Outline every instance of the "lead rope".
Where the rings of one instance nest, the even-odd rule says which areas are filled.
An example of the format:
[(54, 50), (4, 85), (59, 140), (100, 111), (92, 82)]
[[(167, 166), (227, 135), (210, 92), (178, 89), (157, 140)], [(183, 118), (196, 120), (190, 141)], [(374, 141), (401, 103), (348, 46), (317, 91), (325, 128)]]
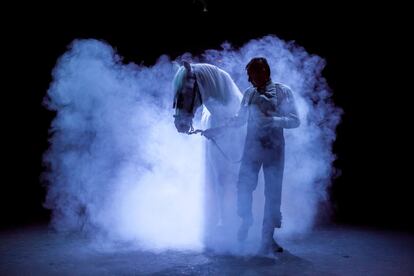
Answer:
[[(220, 152), (225, 158), (228, 161), (232, 163), (240, 163), (242, 159), (241, 157), (239, 160), (233, 160), (226, 154), (225, 153), (222, 148), (218, 145), (217, 141), (213, 138), (210, 138), (210, 139)], [(191, 122), (190, 126), (190, 130), (186, 133), (189, 135), (200, 133), (202, 136), (204, 131), (200, 129), (194, 129), (194, 128)]]

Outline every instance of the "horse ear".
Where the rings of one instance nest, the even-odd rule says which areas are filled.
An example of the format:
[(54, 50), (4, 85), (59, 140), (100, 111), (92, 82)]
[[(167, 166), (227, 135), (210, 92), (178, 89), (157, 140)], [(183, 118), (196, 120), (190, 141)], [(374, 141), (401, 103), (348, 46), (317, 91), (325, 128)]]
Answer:
[(191, 68), (190, 63), (186, 62), (188, 61), (183, 61), (183, 64), (186, 69), (190, 72), (191, 72)]

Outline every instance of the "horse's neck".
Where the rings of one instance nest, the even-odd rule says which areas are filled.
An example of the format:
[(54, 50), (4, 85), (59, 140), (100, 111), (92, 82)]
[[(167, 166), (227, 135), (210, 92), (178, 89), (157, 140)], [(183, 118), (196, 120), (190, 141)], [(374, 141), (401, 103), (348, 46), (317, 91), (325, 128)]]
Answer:
[(237, 99), (231, 99), (231, 101), (226, 104), (223, 103), (218, 100), (211, 97), (210, 97), (203, 100), (205, 108), (206, 107), (207, 108), (211, 115), (211, 120), (219, 120), (227, 118), (234, 116), (237, 112), (240, 105), (240, 101)]
[(225, 118), (234, 116), (240, 108), (241, 96), (236, 94), (233, 90), (234, 88), (230, 86), (226, 87), (227, 99), (225, 99), (219, 95), (212, 93), (208, 90), (206, 91), (202, 91), (202, 100), (204, 105), (208, 110), (213, 118)]
[(213, 119), (215, 118), (219, 119), (234, 116), (240, 107), (241, 95), (230, 76), (225, 72), (215, 66), (199, 64), (196, 68), (195, 72), (199, 81), (199, 86), (203, 103), (210, 113)]

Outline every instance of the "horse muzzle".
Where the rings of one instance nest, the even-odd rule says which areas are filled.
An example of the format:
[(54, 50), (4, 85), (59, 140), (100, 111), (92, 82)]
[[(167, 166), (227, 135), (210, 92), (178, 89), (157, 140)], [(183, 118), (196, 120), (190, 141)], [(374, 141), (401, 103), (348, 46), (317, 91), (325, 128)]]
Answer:
[(175, 118), (174, 123), (176, 128), (179, 133), (188, 133), (190, 130), (191, 126), (192, 118), (187, 117), (175, 116), (174, 116)]

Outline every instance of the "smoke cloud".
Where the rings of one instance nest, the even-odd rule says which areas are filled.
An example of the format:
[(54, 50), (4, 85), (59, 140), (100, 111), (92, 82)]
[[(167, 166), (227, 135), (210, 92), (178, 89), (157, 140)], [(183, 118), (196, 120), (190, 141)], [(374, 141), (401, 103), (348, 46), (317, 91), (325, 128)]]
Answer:
[[(153, 66), (148, 67), (123, 63), (121, 55), (105, 42), (89, 39), (74, 41), (59, 59), (53, 71), (53, 79), (44, 101), (45, 107), (57, 112), (50, 128), (50, 147), (44, 155), (44, 162), (47, 169), (43, 175), (48, 190), (45, 206), (53, 211), (52, 225), (59, 231), (80, 231), (109, 240), (131, 241), (146, 249), (201, 249), (203, 233), (203, 188), (205, 176), (205, 137), (179, 134), (174, 127), (172, 103), (173, 96), (172, 81), (178, 66), (168, 56), (161, 56)], [(291, 42), (285, 42), (274, 36), (268, 36), (261, 39), (251, 40), (239, 49), (233, 49), (230, 44), (224, 43), (221, 50), (207, 50), (200, 56), (194, 57), (187, 53), (177, 59), (190, 59), (194, 62), (207, 62), (218, 66), (228, 72), (242, 91), (249, 86), (244, 68), (251, 57), (262, 56), (267, 58), (272, 69), (272, 80), (289, 85), (293, 89), (302, 124), (299, 128), (285, 131), (286, 143), (286, 160), (282, 202), (283, 224), (281, 232), (287, 235), (306, 233), (314, 225), (319, 203), (327, 200), (326, 192), (333, 175), (332, 163), (335, 157), (332, 152), (332, 144), (335, 138), (335, 129), (340, 120), (341, 110), (330, 101), (331, 92), (321, 73), (325, 64), (322, 58), (307, 53), (305, 49)], [(264, 203), (260, 200), (256, 200), (256, 206)]]

